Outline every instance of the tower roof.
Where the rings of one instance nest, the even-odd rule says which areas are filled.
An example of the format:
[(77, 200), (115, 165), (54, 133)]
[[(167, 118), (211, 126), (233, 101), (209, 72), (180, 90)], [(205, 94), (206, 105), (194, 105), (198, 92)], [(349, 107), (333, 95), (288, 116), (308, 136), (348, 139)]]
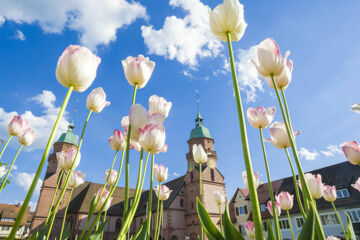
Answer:
[(72, 144), (77, 146), (78, 144), (78, 136), (74, 134), (73, 129), (74, 131), (75, 126), (74, 126), (73, 122), (71, 122), (68, 127), (68, 128), (67, 132), (66, 132), (61, 135), (57, 141), (58, 142), (63, 143), (67, 143)]
[(200, 112), (197, 113), (197, 117), (195, 120), (195, 128), (193, 128), (190, 135), (190, 139), (197, 138), (212, 138), (210, 134), (210, 132), (203, 124), (204, 119), (201, 116)]

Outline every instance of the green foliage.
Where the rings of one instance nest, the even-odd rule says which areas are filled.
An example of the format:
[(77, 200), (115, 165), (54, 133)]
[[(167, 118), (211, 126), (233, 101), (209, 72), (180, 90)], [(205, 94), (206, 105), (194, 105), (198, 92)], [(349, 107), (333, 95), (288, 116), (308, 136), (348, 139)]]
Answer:
[(267, 240), (276, 240), (276, 238), (274, 234), (272, 226), (270, 221), (268, 219), (267, 223), (268, 229), (268, 233)]
[(148, 238), (146, 226), (148, 221), (148, 219), (146, 219), (140, 226), (137, 230), (135, 234), (132, 236), (130, 240), (141, 240), (146, 239)]
[(348, 234), (347, 239), (350, 240), (356, 240), (356, 236), (354, 231), (351, 219), (349, 215), (350, 214), (346, 214), (347, 218), (347, 236)]
[(69, 237), (71, 233), (71, 223), (69, 222), (66, 228), (63, 236), (61, 240), (67, 240)]
[(107, 218), (109, 219), (105, 219), (107, 220), (103, 222), (95, 233), (90, 236), (90, 240), (100, 240), (101, 238), (102, 233), (105, 227), (109, 221), (111, 219)]
[(308, 213), (301, 231), (299, 235), (297, 240), (315, 240), (316, 229), (315, 226), (315, 216), (313, 206), (314, 205), (310, 204)]
[(245, 239), (235, 227), (232, 223), (230, 218), (229, 213), (228, 205), (226, 205), (226, 207), (224, 215), (224, 229), (225, 237), (226, 239), (239, 240), (245, 240)]

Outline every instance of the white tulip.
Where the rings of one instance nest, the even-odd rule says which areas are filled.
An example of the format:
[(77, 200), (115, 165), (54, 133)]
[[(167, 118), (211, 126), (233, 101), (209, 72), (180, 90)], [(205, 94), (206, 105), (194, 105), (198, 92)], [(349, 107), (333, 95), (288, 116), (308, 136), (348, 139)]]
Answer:
[(159, 200), (164, 201), (168, 199), (172, 191), (173, 190), (171, 190), (165, 185), (161, 185), (160, 190), (159, 192), (159, 184), (157, 187), (153, 189), (156, 195), (159, 199)]
[(198, 145), (194, 144), (192, 150), (194, 161), (197, 163), (203, 163), (207, 162), (207, 155), (203, 148), (204, 147), (200, 144)]
[(159, 182), (163, 182), (167, 180), (168, 176), (168, 168), (165, 168), (164, 165), (160, 164), (161, 165), (154, 164), (153, 170), (154, 168), (154, 173), (155, 179)]
[(2, 178), (7, 172), (6, 167), (5, 166), (1, 166), (0, 169), (0, 178)]
[(254, 128), (259, 128), (263, 129), (267, 127), (272, 121), (274, 117), (275, 113), (275, 107), (270, 107), (266, 109), (262, 107), (258, 107), (256, 108), (248, 108), (247, 113), (247, 118), (251, 126), (256, 127)]
[(88, 109), (93, 111), (97, 113), (101, 112), (104, 108), (105, 107), (110, 105), (110, 102), (106, 101), (106, 94), (103, 89), (104, 88), (98, 87), (100, 88), (93, 89), (91, 93), (88, 95), (86, 104)]
[(165, 132), (165, 128), (162, 126), (150, 124), (147, 124), (144, 128), (140, 128), (139, 131), (140, 131), (139, 142), (142, 148), (146, 151), (151, 153), (152, 154), (156, 154), (162, 151), (163, 147), (165, 144), (166, 135)]
[[(280, 149), (287, 148), (291, 146), (289, 138), (284, 122), (274, 122), (270, 127), (270, 131), (271, 139), (265, 139), (265, 141), (274, 143), (273, 144), (273, 145)], [(296, 136), (300, 134), (300, 131), (296, 131), (294, 134), (294, 136)]]
[(107, 169), (106, 172), (105, 177), (105, 181), (108, 181), (108, 184), (113, 185), (115, 184), (117, 177), (118, 174), (116, 170), (113, 169), (110, 173), (110, 169)]
[(15, 115), (17, 116), (14, 116), (8, 126), (8, 131), (9, 135), (14, 136), (18, 136), (22, 135), (22, 133), (29, 127), (29, 123), (25, 118), (24, 120), (21, 116)]
[(31, 128), (27, 128), (18, 138), (19, 143), (25, 146), (29, 146), (30, 145), (35, 141), (36, 137), (36, 132), (35, 130)]
[(169, 112), (172, 106), (172, 104), (171, 102), (167, 102), (165, 98), (157, 96), (158, 95), (151, 95), (149, 99), (149, 112), (152, 114), (159, 113), (164, 115), (166, 119), (166, 117), (168, 117)]
[[(274, 79), (276, 83), (278, 89), (286, 89), (291, 81), (292, 78), (293, 64), (292, 60), (287, 60), (284, 69), (280, 75), (274, 77)], [(271, 88), (275, 88), (274, 87), (271, 77), (264, 77), (264, 79)]]
[(69, 182), (69, 186), (74, 187), (76, 187), (84, 183), (85, 182), (84, 177), (85, 179), (85, 173), (81, 173), (80, 171), (73, 171), (71, 175), (70, 174)]
[(145, 58), (142, 54), (137, 57), (128, 56), (126, 59), (122, 61), (123, 68), (126, 78), (130, 85), (135, 86), (136, 84), (138, 89), (145, 87), (151, 76), (155, 66), (155, 64), (153, 61), (149, 61), (148, 57)]
[[(258, 172), (255, 172), (255, 174), (253, 174), (255, 187), (256, 189), (258, 188), (260, 184), (260, 180)], [(243, 181), (246, 188), (247, 189), (249, 189), (247, 177), (247, 174), (245, 170), (244, 172), (242, 172)]]
[[(62, 170), (66, 170), (70, 169), (76, 155), (77, 150), (72, 148), (65, 152), (57, 152), (56, 155), (58, 161), (59, 167)], [(81, 157), (80, 151), (77, 156), (74, 164), (74, 168), (75, 168), (79, 165)]]
[(140, 135), (140, 133), (139, 129), (145, 127), (145, 126), (148, 122), (148, 114), (144, 107), (142, 105), (138, 104), (133, 104), (130, 109), (129, 118), (129, 122), (131, 126), (131, 138), (137, 141)]
[(92, 83), (96, 77), (97, 69), (102, 59), (95, 55), (89, 50), (87, 48), (76, 45), (71, 45), (66, 48), (60, 57), (57, 64), (56, 73), (57, 80), (65, 87), (73, 86), (75, 91), (82, 92), (86, 90)]
[[(323, 195), (323, 189), (324, 185), (322, 182), (322, 178), (320, 174), (317, 174), (316, 176), (310, 173), (306, 173), (305, 175), (304, 173), (305, 180), (308, 186), (310, 193), (311, 194), (313, 198), (318, 199), (322, 197)], [(301, 189), (302, 189), (301, 182), (299, 184)]]
[(217, 205), (221, 205), (221, 204), (225, 203), (226, 200), (224, 194), (219, 191), (214, 191), (214, 195), (215, 203), (216, 201)]

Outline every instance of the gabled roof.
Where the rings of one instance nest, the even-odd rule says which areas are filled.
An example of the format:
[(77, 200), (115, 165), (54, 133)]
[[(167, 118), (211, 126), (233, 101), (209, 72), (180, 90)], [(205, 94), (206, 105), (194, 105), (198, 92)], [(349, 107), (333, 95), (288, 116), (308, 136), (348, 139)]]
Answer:
[[(16, 219), (17, 216), (22, 206), (23, 205), (17, 204), (19, 205), (7, 204), (0, 204), (0, 218), (5, 218)], [(26, 225), (28, 220), (29, 220), (30, 207), (29, 205), (26, 209), (26, 213), (24, 214), (23, 218), (20, 223), (21, 226)], [(10, 221), (9, 221), (0, 222), (2, 223), (0, 224), (8, 225), (12, 225), (15, 223)]]

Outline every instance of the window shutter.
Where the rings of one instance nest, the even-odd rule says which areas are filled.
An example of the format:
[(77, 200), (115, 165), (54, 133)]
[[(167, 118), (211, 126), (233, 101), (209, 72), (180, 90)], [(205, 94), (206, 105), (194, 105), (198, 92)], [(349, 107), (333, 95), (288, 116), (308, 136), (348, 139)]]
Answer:
[(239, 213), (239, 210), (236, 206), (236, 214), (238, 217)]
[(248, 214), (248, 209), (246, 205), (244, 206), (245, 210), (245, 214)]

